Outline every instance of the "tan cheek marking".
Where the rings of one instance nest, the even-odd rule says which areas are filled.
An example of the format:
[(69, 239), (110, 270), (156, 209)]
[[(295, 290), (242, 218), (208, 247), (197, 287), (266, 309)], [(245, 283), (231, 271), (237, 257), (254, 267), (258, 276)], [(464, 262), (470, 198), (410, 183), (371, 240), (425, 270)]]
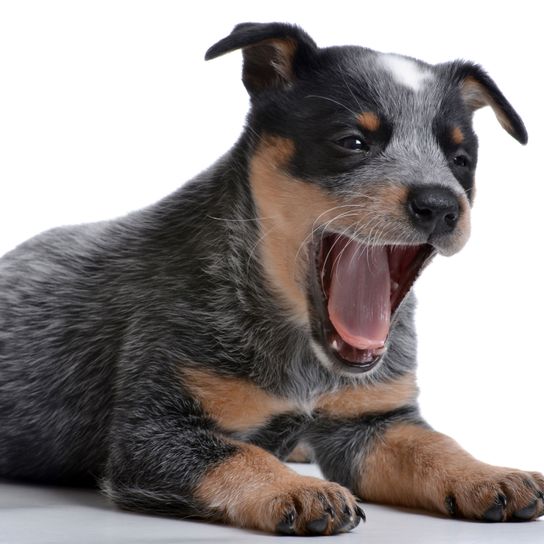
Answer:
[(223, 429), (233, 432), (242, 432), (263, 426), (272, 416), (295, 409), (293, 403), (269, 394), (247, 380), (231, 377), (220, 376), (211, 372), (198, 369), (183, 369), (181, 375), (182, 382), (191, 392), (200, 403), (204, 411), (218, 423)]
[(453, 142), (457, 145), (459, 145), (463, 143), (464, 139), (464, 135), (460, 127), (456, 126), (452, 129), (451, 133), (451, 137)]
[(316, 185), (293, 179), (284, 172), (282, 167), (289, 159), (294, 150), (293, 143), (286, 139), (267, 137), (257, 151), (250, 164), (250, 180), (253, 196), (256, 203), (262, 226), (262, 239), (261, 248), (264, 268), (278, 293), (294, 310), (296, 320), (307, 322), (307, 305), (305, 285), (306, 280), (304, 267), (300, 266), (307, 258), (302, 247), (307, 235), (311, 232), (313, 220), (326, 210), (334, 207), (339, 204)]
[[(389, 237), (389, 242), (394, 244), (409, 225), (404, 209), (408, 188), (388, 184), (373, 184), (365, 188), (363, 193), (355, 195), (350, 199), (341, 200), (329, 194), (318, 185), (293, 178), (286, 173), (285, 167), (295, 151), (293, 142), (285, 138), (265, 136), (250, 162), (249, 175), (252, 193), (260, 219), (261, 237), (259, 244), (263, 268), (277, 295), (293, 313), (293, 319), (305, 325), (308, 321), (308, 313), (306, 287), (308, 262), (314, 257), (307, 255), (309, 237), (314, 227), (328, 223), (329, 228), (343, 229), (360, 221), (360, 225), (368, 224), (359, 231), (361, 235), (377, 231)], [(333, 219), (343, 213), (341, 218)]]
[(378, 130), (380, 126), (380, 120), (376, 113), (368, 111), (362, 113), (358, 116), (359, 124), (365, 129), (369, 131), (373, 132)]
[(329, 416), (350, 417), (371, 413), (389, 411), (411, 403), (417, 398), (418, 392), (414, 374), (407, 374), (392, 382), (366, 386), (355, 386), (347, 388), (325, 395), (319, 399), (316, 405), (316, 409)]

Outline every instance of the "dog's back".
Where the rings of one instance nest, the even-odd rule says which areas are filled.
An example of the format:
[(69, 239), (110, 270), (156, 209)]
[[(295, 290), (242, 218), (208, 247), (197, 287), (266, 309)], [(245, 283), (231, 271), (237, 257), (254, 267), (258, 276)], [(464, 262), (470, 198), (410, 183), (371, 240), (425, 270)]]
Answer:
[(107, 231), (104, 223), (67, 229), (56, 229), (33, 238), (7, 254), (0, 262), (0, 425), (2, 437), (0, 441), (0, 475), (58, 482), (86, 480), (103, 460), (111, 402), (116, 352), (123, 334), (113, 312), (103, 312), (104, 307), (112, 309), (115, 300), (108, 272), (115, 260), (109, 258), (107, 248), (100, 246), (101, 233)]
[[(123, 218), (93, 224), (56, 228), (28, 240), (0, 259), (0, 476), (55, 483), (94, 483), (103, 474), (115, 407), (131, 394), (138, 369), (130, 368), (131, 351), (153, 346), (159, 353), (178, 349), (180, 361), (194, 348), (212, 362), (221, 355), (213, 344), (198, 340), (199, 333), (209, 335), (208, 324), (218, 319), (208, 311), (212, 307), (221, 312), (217, 289), (230, 289), (228, 265), (218, 262), (227, 245), (225, 223), (210, 221), (209, 216), (221, 215), (220, 206), (237, 197), (220, 188), (221, 181), (212, 175), (223, 163), (219, 162), (177, 192), (157, 203)], [(228, 336), (236, 339), (235, 318)], [(174, 328), (176, 339), (170, 338)], [(231, 306), (232, 297), (225, 302)]]

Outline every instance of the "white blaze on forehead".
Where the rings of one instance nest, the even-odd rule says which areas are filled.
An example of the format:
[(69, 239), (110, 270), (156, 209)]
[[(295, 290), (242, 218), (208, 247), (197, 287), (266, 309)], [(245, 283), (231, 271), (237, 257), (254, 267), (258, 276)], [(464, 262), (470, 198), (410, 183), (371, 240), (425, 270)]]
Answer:
[(394, 54), (382, 54), (379, 58), (379, 62), (383, 68), (390, 72), (394, 79), (399, 83), (417, 92), (433, 77), (430, 71), (421, 67), (413, 60)]

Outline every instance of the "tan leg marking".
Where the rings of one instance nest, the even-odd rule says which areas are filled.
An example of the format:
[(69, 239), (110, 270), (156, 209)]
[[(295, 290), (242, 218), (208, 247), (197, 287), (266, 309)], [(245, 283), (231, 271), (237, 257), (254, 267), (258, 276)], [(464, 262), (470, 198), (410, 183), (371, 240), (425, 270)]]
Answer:
[(336, 515), (334, 519), (330, 517), (322, 534), (338, 532), (335, 528), (335, 522), (347, 503), (354, 510), (355, 500), (349, 491), (338, 484), (310, 477), (301, 476), (287, 467), (272, 455), (253, 445), (240, 444), (240, 452), (208, 472), (198, 486), (195, 492), (196, 498), (209, 508), (218, 512), (223, 521), (234, 525), (273, 532), (290, 511), (295, 513), (294, 528), (296, 534), (307, 534), (307, 523), (321, 518), (325, 515), (327, 506), (331, 506)]
[(510, 469), (488, 465), (477, 460), (461, 448), (454, 440), (440, 433), (412, 424), (403, 424), (391, 427), (365, 458), (361, 473), (360, 487), (357, 491), (367, 500), (410, 507), (416, 507), (448, 514), (446, 497), (454, 496), (460, 516), (473, 519), (482, 519), (485, 513), (494, 505), (498, 495), (502, 493), (507, 497), (508, 505), (506, 511), (506, 517), (528, 505), (535, 497), (535, 491), (525, 481), (544, 487), (543, 476)]
[(379, 118), (377, 114), (371, 111), (367, 111), (362, 113), (358, 116), (359, 124), (365, 129), (369, 131), (373, 132), (379, 129), (381, 123)]
[(257, 428), (265, 424), (267, 420), (274, 416), (294, 409), (296, 404), (272, 395), (261, 389), (250, 381), (238, 378), (221, 376), (212, 372), (198, 369), (182, 369), (181, 374), (182, 381), (200, 403), (204, 411), (218, 423), (223, 429), (233, 432), (242, 432)]
[(354, 417), (370, 413), (385, 412), (413, 403), (417, 397), (418, 391), (414, 374), (406, 374), (395, 380), (384, 383), (372, 385), (357, 385), (324, 395), (317, 402), (316, 409), (328, 416), (345, 417)]

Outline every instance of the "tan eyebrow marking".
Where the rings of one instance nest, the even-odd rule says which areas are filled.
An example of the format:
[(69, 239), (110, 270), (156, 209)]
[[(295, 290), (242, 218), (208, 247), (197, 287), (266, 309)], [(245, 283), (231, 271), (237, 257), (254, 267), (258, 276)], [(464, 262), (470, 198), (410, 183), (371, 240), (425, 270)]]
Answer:
[(370, 111), (362, 112), (358, 117), (359, 124), (365, 129), (369, 131), (375, 131), (379, 129), (381, 123), (379, 118), (377, 114)]
[(451, 132), (451, 136), (453, 141), (456, 145), (460, 145), (464, 140), (464, 135), (460, 127), (458, 126), (454, 126)]

